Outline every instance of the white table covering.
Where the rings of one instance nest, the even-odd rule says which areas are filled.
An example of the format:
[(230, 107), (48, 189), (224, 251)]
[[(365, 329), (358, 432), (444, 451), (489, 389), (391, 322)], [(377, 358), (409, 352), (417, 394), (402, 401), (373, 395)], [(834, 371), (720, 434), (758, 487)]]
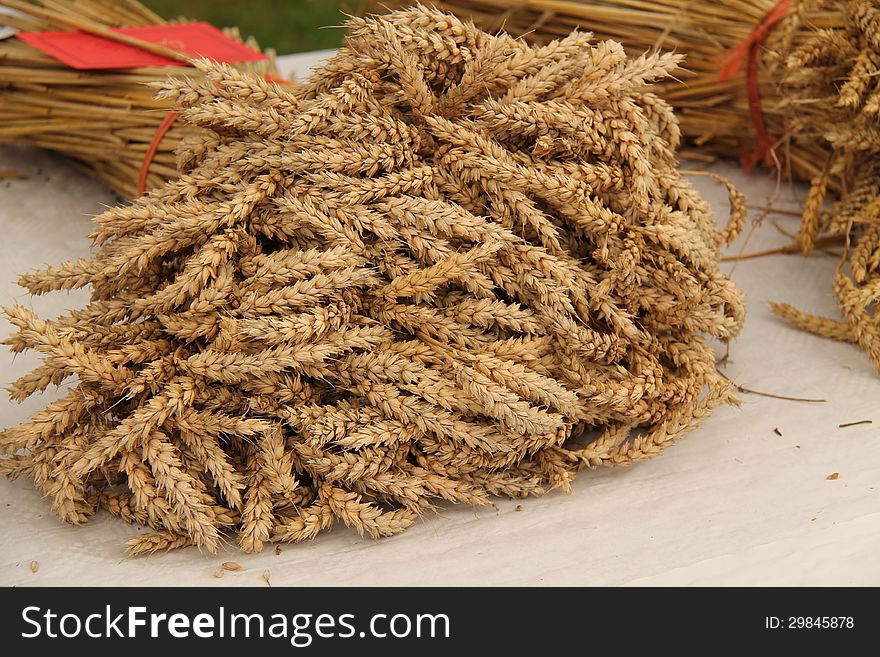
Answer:
[[(824, 404), (807, 404), (744, 394), (742, 408), (721, 408), (712, 418), (658, 458), (631, 467), (582, 472), (569, 495), (558, 492), (524, 501), (497, 499), (495, 508), (444, 507), (401, 535), (376, 542), (340, 526), (311, 542), (247, 556), (231, 545), (215, 557), (191, 548), (141, 559), (124, 559), (123, 543), (138, 531), (103, 512), (81, 528), (61, 524), (29, 481), (0, 481), (0, 585), (263, 585), (262, 572), (270, 570), (272, 585), (880, 585), (880, 379), (860, 350), (800, 333), (771, 316), (767, 300), (787, 301), (809, 311), (837, 316), (830, 283), (836, 259), (821, 254), (810, 257), (778, 256), (738, 263), (733, 277), (749, 297), (747, 329), (733, 345), (726, 374), (748, 388), (789, 396), (826, 399)], [(0, 146), (0, 168), (26, 172), (28, 180), (0, 182), (0, 304), (25, 303), (47, 318), (86, 302), (87, 293), (59, 293), (31, 301), (15, 283), (18, 273), (88, 254), (89, 218), (115, 202), (113, 195), (53, 154)], [(776, 185), (764, 172), (748, 176), (733, 165), (719, 164), (712, 169), (733, 178), (754, 205), (764, 205)], [(0, 427), (24, 421), (55, 393), (17, 405), (0, 392)], [(32, 353), (14, 358), (4, 348), (0, 352), (0, 379), (4, 386), (40, 362)], [(769, 249), (788, 242), (768, 220), (754, 231), (746, 251)], [(727, 216), (726, 193), (710, 179), (694, 179), (723, 221)], [(282, 68), (302, 75), (327, 52), (283, 57)], [(802, 187), (783, 185), (775, 206), (793, 208), (806, 191)], [(212, 575), (223, 561), (236, 560), (243, 569), (216, 580)], [(777, 216), (780, 226), (796, 232), (796, 217)], [(869, 419), (875, 423), (839, 429), (840, 424)], [(0, 334), (7, 336), (12, 328), (0, 319)], [(39, 561), (38, 573), (31, 573), (30, 561)], [(741, 253), (742, 239), (728, 252)]]

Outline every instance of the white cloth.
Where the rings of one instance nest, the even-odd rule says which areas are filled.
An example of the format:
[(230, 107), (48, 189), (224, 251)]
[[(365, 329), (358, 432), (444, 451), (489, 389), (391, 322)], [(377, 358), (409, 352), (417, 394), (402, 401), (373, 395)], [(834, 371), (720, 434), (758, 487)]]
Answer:
[[(231, 546), (215, 557), (192, 548), (133, 560), (124, 559), (123, 542), (137, 530), (103, 512), (81, 527), (64, 526), (28, 480), (0, 481), (0, 585), (263, 585), (262, 572), (270, 569), (272, 585), (621, 585), (644, 584), (727, 585), (880, 585), (880, 412), (880, 378), (857, 347), (819, 339), (793, 329), (771, 315), (767, 300), (789, 301), (804, 310), (838, 316), (830, 285), (836, 259), (820, 254), (809, 257), (779, 256), (739, 262), (733, 278), (748, 295), (749, 318), (743, 335), (733, 343), (727, 374), (739, 384), (769, 393), (828, 400), (814, 405), (744, 394), (742, 408), (720, 408), (707, 422), (657, 458), (631, 467), (581, 472), (570, 495), (557, 492), (524, 501), (496, 500), (496, 508), (444, 507), (399, 536), (375, 542), (341, 526), (301, 545), (283, 545), (279, 556), (270, 545), (262, 554), (246, 555)], [(86, 302), (86, 293), (57, 293), (33, 301), (14, 283), (21, 272), (89, 254), (89, 217), (115, 201), (113, 195), (54, 155), (11, 147), (1, 147), (0, 169), (17, 169), (29, 175), (28, 180), (0, 182), (0, 305), (22, 302), (48, 318)], [(713, 169), (734, 179), (755, 205), (764, 205), (776, 183), (763, 172), (748, 175), (728, 163)], [(0, 427), (15, 425), (43, 406), (51, 394), (16, 405), (0, 392)], [(40, 363), (32, 353), (13, 357), (4, 347), (0, 352), (0, 378), (5, 385)], [(745, 252), (772, 248), (788, 242), (767, 219), (753, 233)], [(727, 217), (726, 192), (709, 178), (694, 178), (723, 221)], [(282, 58), (282, 70), (300, 74), (327, 53), (313, 53)], [(783, 185), (775, 205), (795, 209), (804, 187)], [(243, 569), (216, 580), (212, 575), (223, 560), (236, 560)], [(778, 216), (779, 225), (796, 232), (798, 221), (795, 216)], [(875, 423), (839, 429), (838, 424), (868, 419)], [(0, 335), (7, 336), (12, 328), (0, 318)], [(729, 252), (735, 254), (743, 248), (742, 238)], [(30, 561), (39, 561), (38, 573), (31, 573)]]

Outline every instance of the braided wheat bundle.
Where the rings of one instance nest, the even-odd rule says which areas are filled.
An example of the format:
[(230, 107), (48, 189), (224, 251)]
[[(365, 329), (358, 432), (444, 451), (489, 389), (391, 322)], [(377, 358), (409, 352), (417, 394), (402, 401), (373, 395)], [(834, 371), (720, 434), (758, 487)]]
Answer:
[[(846, 240), (847, 250), (835, 273), (834, 290), (844, 321), (838, 321), (805, 313), (787, 304), (774, 304), (774, 311), (797, 326), (821, 336), (858, 344), (880, 372), (880, 317), (877, 306), (880, 301), (880, 3), (876, 0), (851, 0), (839, 8), (844, 19), (833, 27), (813, 31), (810, 38), (787, 56), (783, 85), (796, 112), (790, 126), (798, 141), (822, 144), (827, 150), (825, 162), (819, 173), (813, 177), (810, 192), (804, 207), (800, 239), (804, 252), (809, 254), (820, 235), (840, 236)], [(823, 207), (826, 196), (837, 196), (828, 207)]]
[(502, 34), (491, 36), (449, 15), (418, 7), (377, 18), (352, 19), (346, 46), (302, 87), (291, 90), (216, 64), (199, 63), (204, 78), (175, 78), (164, 84), (159, 94), (178, 105), (187, 124), (207, 129), (186, 143), (181, 177), (128, 206), (112, 209), (95, 219), (96, 255), (21, 277), (31, 294), (92, 286), (91, 304), (49, 322), (18, 306), (5, 311), (19, 331), (7, 341), (14, 351), (37, 350), (44, 364), (11, 385), (16, 400), (76, 376), (70, 391), (24, 424), (0, 434), (6, 475), (32, 477), (65, 521), (81, 523), (99, 507), (156, 532), (128, 543), (132, 555), (192, 544), (214, 551), (225, 534), (236, 532), (241, 549), (258, 552), (266, 542), (307, 540), (338, 522), (375, 537), (401, 532), (440, 500), (485, 505), (493, 495), (524, 496), (568, 487), (577, 470), (649, 458), (699, 423), (718, 403), (735, 401), (729, 383), (717, 373), (709, 336), (726, 341), (741, 329), (743, 296), (719, 270), (718, 249), (741, 229), (744, 213), (738, 196), (730, 226), (719, 232), (709, 207), (675, 168), (679, 129), (670, 107), (647, 89), (677, 66), (675, 55), (652, 55), (629, 60), (616, 42), (594, 43), (580, 32), (538, 48)]

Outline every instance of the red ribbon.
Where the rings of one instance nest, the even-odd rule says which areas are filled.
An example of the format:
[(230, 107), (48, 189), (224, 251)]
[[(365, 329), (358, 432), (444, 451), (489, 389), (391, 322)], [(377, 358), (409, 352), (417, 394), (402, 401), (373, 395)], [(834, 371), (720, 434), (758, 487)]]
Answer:
[(778, 0), (774, 6), (770, 9), (746, 39), (729, 50), (722, 59), (723, 65), (718, 78), (720, 82), (727, 82), (736, 76), (740, 71), (745, 60), (747, 62), (746, 75), (746, 83), (748, 102), (758, 141), (758, 147), (753, 153), (743, 156), (742, 161), (743, 166), (750, 169), (763, 159), (766, 164), (772, 164), (775, 160), (775, 147), (767, 131), (761, 100), (758, 76), (759, 69), (760, 49), (776, 25), (786, 17), (792, 6), (792, 0)]
[(146, 191), (146, 183), (150, 168), (159, 146), (164, 138), (179, 116), (179, 113), (175, 111), (169, 111), (161, 123), (148, 148), (139, 172), (138, 183), (138, 195), (144, 195)]

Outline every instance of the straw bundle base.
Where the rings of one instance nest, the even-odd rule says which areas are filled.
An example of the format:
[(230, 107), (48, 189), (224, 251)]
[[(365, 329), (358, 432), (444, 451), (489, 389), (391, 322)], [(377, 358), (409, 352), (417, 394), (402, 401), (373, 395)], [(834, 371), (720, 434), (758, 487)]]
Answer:
[[(154, 156), (147, 158), (148, 150), (169, 110), (169, 104), (156, 99), (148, 84), (173, 76), (200, 76), (194, 68), (160, 67), (102, 71), (76, 71), (14, 37), (0, 40), (0, 142), (26, 144), (55, 151), (72, 158), (83, 168), (125, 198), (135, 198), (139, 193), (142, 166), (148, 165), (144, 186), (148, 191), (177, 176), (176, 149), (182, 140), (193, 133), (193, 128), (176, 125), (159, 141)], [(0, 24), (25, 31), (72, 30), (70, 21), (85, 22), (98, 28), (159, 25), (167, 22), (135, 0), (58, 0), (45, 4), (37, 0), (0, 0), (0, 7), (15, 10), (15, 14), (0, 13)], [(266, 61), (238, 65), (240, 69), (263, 75), (275, 75), (274, 53), (270, 50)], [(242, 40), (237, 28), (224, 30), (228, 36)], [(259, 52), (259, 47), (253, 39), (247, 39), (247, 45)]]

